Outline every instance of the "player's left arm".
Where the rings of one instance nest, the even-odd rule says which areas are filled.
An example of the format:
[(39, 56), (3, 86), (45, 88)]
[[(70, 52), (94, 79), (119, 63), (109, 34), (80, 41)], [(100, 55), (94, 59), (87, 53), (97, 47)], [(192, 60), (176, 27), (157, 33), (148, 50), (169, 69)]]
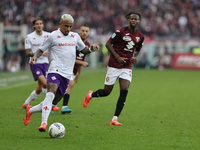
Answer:
[(83, 50), (79, 51), (84, 54), (88, 54), (92, 52), (94, 52), (98, 50), (99, 50), (99, 46), (100, 45), (94, 44), (90, 46), (92, 47), (88, 48), (87, 45)]
[(88, 62), (76, 59), (75, 62), (75, 64), (78, 64), (83, 66), (86, 67), (88, 66)]
[(144, 37), (138, 46), (137, 46), (134, 52), (134, 54), (132, 58), (130, 60), (131, 63), (135, 64), (139, 58), (139, 55), (142, 47), (143, 45), (144, 39)]
[(43, 52), (42, 56), (48, 57), (49, 56), (49, 52)]

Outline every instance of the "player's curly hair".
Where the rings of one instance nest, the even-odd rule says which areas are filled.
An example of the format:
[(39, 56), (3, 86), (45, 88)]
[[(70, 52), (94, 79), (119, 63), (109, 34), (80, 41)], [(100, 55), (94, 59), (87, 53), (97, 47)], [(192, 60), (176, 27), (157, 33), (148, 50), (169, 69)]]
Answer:
[(141, 17), (140, 13), (134, 12), (132, 12), (134, 11), (130, 12), (126, 15), (125, 16), (126, 19), (129, 19), (130, 15), (134, 14), (139, 16), (139, 19), (141, 19)]

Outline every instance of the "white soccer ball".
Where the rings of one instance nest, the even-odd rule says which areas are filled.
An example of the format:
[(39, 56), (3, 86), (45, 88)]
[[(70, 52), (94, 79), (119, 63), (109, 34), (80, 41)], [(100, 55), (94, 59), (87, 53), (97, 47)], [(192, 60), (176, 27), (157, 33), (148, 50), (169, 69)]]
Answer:
[(57, 122), (52, 124), (51, 124), (48, 131), (50, 136), (50, 137), (55, 138), (63, 138), (65, 134), (65, 128), (63, 124)]

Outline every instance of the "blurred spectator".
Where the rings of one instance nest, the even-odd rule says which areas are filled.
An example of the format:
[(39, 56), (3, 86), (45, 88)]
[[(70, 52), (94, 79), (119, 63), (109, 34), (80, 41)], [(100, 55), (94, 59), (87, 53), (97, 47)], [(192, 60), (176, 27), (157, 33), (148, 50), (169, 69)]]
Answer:
[(3, 50), (4, 48), (3, 57), (3, 63), (4, 65), (3, 70), (6, 71), (7, 71), (7, 66), (11, 55), (8, 48), (8, 41), (9, 43), (8, 39), (5, 38), (3, 41)]
[(125, 25), (126, 21), (123, 16), (127, 11), (132, 10), (137, 11), (142, 14), (142, 18), (141, 22), (140, 29), (145, 35), (163, 37), (198, 37), (200, 36), (200, 0), (133, 0), (125, 0), (121, 1), (117, 0), (95, 0), (97, 1), (89, 0), (71, 0), (67, 1), (63, 0), (51, 0), (47, 1), (37, 0), (0, 0), (0, 14), (1, 12), (0, 20), (6, 25), (20, 25), (24, 23), (31, 27), (28, 28), (31, 33), (32, 27), (31, 22), (35, 16), (40, 16), (45, 19), (46, 24), (45, 29), (50, 32), (58, 27), (57, 23), (60, 15), (64, 13), (69, 13), (73, 16), (77, 23), (74, 25), (73, 29), (75, 30), (80, 28), (81, 24), (88, 24), (91, 28), (95, 29), (97, 34), (109, 34), (113, 32), (118, 28)]
[(18, 51), (20, 58), (20, 68), (21, 70), (25, 70), (27, 60), (25, 47), (24, 46), (24, 40), (25, 40), (23, 37), (19, 43), (18, 47)]

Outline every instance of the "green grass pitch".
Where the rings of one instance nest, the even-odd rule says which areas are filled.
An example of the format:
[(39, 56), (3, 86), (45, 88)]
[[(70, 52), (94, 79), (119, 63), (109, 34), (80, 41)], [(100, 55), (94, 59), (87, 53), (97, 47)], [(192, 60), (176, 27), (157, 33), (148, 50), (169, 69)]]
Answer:
[[(19, 72), (15, 74), (7, 73), (0, 73), (0, 121), (0, 150), (42, 150), (46, 149), (51, 150), (106, 150), (110, 149), (121, 150), (200, 150), (200, 71), (182, 70), (143, 70), (137, 69), (133, 70), (133, 79), (131, 84), (129, 90), (125, 106), (118, 120), (124, 126), (111, 126), (109, 125), (114, 113), (116, 104), (119, 94), (119, 85), (117, 81), (112, 92), (108, 97), (100, 98), (93, 98), (87, 108), (83, 107), (82, 102), (88, 91), (103, 88), (106, 69), (95, 70), (93, 69), (84, 69), (78, 83), (74, 87), (72, 91), (69, 103), (69, 107), (73, 110), (71, 114), (62, 115), (60, 111), (49, 114), (48, 127), (54, 122), (60, 122), (66, 127), (66, 134), (64, 138), (60, 139), (54, 139), (49, 137), (48, 132), (40, 133), (37, 128), (41, 125), (41, 113), (37, 113), (33, 114), (29, 126), (24, 126), (23, 121), (26, 111), (21, 106), (24, 101), (36, 86), (36, 82), (33, 81), (30, 71)], [(30, 105), (36, 105), (44, 99), (43, 93)], [(62, 101), (57, 106), (62, 107)]]

